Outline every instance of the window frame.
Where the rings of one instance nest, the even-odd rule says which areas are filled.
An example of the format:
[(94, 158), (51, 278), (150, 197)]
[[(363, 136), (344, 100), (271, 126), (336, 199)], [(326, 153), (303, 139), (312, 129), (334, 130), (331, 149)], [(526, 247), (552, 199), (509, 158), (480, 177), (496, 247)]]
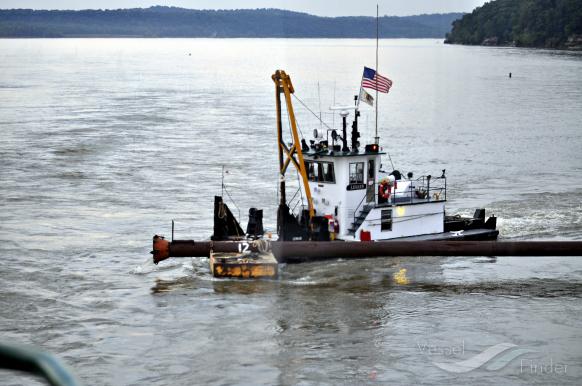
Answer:
[(382, 209), (381, 212), (380, 224), (381, 226), (381, 232), (383, 232), (392, 231), (393, 225), (393, 213), (392, 209)]
[[(305, 160), (305, 166), (307, 175), (307, 179), (312, 182), (321, 183), (334, 184), (336, 183), (335, 174), (334, 162), (328, 161), (323, 161)], [(326, 174), (324, 164), (328, 165), (327, 173)], [(329, 175), (328, 174), (331, 169), (331, 179), (328, 179)]]
[[(365, 162), (351, 162), (353, 163), (349, 163), (349, 183), (350, 185), (355, 184), (365, 184), (364, 180)], [(355, 167), (355, 171), (353, 174), (352, 169), (352, 165), (356, 166)], [(358, 172), (358, 167), (361, 166), (361, 172)], [(355, 176), (355, 180), (351, 179), (354, 174)], [(358, 181), (358, 177), (360, 178)]]

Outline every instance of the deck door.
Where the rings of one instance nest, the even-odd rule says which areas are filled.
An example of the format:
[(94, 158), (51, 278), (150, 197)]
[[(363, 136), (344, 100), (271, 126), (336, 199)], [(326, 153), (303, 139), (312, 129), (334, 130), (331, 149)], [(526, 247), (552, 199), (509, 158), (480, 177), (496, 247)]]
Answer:
[(375, 161), (371, 158), (368, 162), (367, 181), (366, 202), (374, 202), (375, 200)]

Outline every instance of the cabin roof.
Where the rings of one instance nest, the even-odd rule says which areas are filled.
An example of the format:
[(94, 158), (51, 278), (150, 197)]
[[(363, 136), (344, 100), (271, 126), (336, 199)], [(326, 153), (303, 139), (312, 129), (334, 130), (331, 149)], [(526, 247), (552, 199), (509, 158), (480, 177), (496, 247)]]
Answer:
[(387, 154), (384, 152), (365, 152), (367, 151), (355, 152), (350, 151), (348, 152), (338, 151), (324, 150), (316, 151), (311, 150), (302, 153), (304, 156), (311, 157), (324, 157), (322, 156), (329, 157), (348, 157), (367, 156), (372, 155), (374, 156)]

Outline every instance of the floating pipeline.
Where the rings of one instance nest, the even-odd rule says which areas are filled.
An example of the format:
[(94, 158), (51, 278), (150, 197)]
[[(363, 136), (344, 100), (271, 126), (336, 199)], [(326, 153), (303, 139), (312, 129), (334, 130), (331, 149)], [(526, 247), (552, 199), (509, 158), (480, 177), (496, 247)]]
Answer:
[(153, 239), (153, 260), (156, 264), (171, 257), (209, 257), (211, 252), (232, 253), (271, 251), (279, 263), (295, 263), (340, 258), (359, 258), (401, 256), (582, 256), (582, 241), (422, 241), (385, 241), (363, 242), (325, 241), (270, 241), (266, 240), (254, 241), (221, 241), (165, 240), (163, 236), (155, 235)]

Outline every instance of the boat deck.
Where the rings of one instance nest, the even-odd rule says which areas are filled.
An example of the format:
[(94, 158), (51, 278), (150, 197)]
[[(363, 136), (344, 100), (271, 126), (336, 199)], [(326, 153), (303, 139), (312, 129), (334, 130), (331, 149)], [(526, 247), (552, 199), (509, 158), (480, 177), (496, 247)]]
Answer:
[(392, 239), (383, 241), (442, 241), (465, 240), (495, 240), (500, 232), (494, 229), (479, 228), (477, 229), (473, 229), (449, 232), (444, 232), (436, 234), (431, 234), (411, 236)]

